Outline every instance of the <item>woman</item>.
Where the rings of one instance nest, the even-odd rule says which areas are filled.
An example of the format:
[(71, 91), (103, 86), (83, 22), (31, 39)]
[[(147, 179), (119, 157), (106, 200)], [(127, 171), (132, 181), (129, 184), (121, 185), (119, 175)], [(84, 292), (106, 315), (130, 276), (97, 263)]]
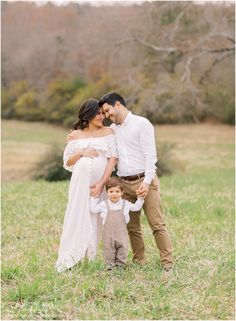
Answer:
[(56, 268), (59, 273), (72, 267), (87, 256), (89, 260), (93, 260), (96, 255), (98, 246), (101, 222), (99, 216), (89, 213), (89, 202), (91, 185), (93, 188), (93, 195), (100, 196), (104, 200), (104, 192), (103, 187), (110, 176), (115, 165), (117, 156), (115, 140), (115, 136), (112, 129), (103, 126), (104, 115), (101, 108), (98, 104), (98, 100), (90, 99), (82, 104), (79, 111), (78, 122), (74, 125), (74, 129), (79, 129), (77, 139), (69, 142), (65, 149), (63, 158), (64, 162), (64, 168), (72, 172), (69, 190), (68, 202), (63, 225), (63, 231), (61, 236), (58, 259), (56, 263)]

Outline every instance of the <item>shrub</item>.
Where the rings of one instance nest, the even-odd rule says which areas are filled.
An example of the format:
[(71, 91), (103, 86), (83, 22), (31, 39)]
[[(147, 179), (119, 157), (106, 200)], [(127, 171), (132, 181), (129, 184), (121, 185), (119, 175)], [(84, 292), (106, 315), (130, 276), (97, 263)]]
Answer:
[(1, 100), (2, 106), (2, 117), (7, 119), (16, 118), (15, 105), (16, 102), (18, 98), (28, 90), (28, 85), (26, 81), (17, 81), (19, 82), (14, 82), (10, 87), (6, 88), (2, 87), (2, 96)]
[(74, 79), (55, 79), (49, 83), (44, 97), (42, 101), (42, 109), (44, 112), (46, 120), (52, 123), (63, 123), (67, 117), (71, 117), (75, 112), (74, 108), (64, 108), (67, 104), (76, 94), (78, 92), (85, 86), (84, 82), (78, 78)]
[(173, 174), (177, 169), (179, 164), (178, 164), (177, 160), (174, 159), (173, 154), (173, 149), (175, 145), (174, 143), (167, 142), (163, 142), (158, 145), (157, 150), (158, 162), (157, 160), (156, 167), (157, 167), (156, 172), (159, 177)]
[(39, 104), (37, 98), (37, 93), (33, 90), (24, 93), (18, 98), (15, 104), (15, 114), (16, 118), (17, 118), (30, 121), (39, 121), (44, 120), (44, 116), (39, 107)]
[(207, 98), (207, 104), (211, 107), (209, 108), (210, 112), (210, 115), (217, 120), (224, 123), (229, 124), (235, 124), (235, 101), (234, 88), (225, 87), (222, 85), (221, 87), (216, 85), (209, 85), (207, 88), (206, 94)]
[(37, 180), (38, 179), (43, 179), (47, 181), (60, 181), (70, 179), (71, 175), (71, 173), (63, 168), (63, 152), (59, 147), (55, 146), (38, 162), (38, 163), (35, 168), (33, 178)]
[(71, 100), (66, 103), (64, 107), (63, 124), (64, 126), (68, 127), (72, 127), (72, 125), (76, 122), (77, 118), (78, 107), (79, 107), (82, 102), (90, 98), (99, 99), (104, 93), (112, 90), (112, 79), (109, 75), (105, 74), (102, 78), (95, 83), (90, 83), (85, 86), (75, 93), (75, 94), (71, 99)]

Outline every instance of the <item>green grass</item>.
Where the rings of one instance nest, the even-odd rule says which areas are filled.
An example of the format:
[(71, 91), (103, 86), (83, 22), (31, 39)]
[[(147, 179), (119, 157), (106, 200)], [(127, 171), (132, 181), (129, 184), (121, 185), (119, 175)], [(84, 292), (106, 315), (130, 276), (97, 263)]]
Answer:
[[(142, 267), (131, 264), (131, 252), (129, 252), (129, 263), (126, 270), (107, 271), (102, 259), (101, 248), (96, 262), (91, 263), (86, 261), (67, 272), (57, 275), (54, 269), (67, 199), (68, 182), (52, 183), (27, 181), (9, 182), (2, 184), (2, 319), (42, 319), (46, 320), (61, 319), (168, 319), (183, 320), (210, 319), (227, 320), (234, 319), (234, 295), (235, 291), (234, 280), (234, 209), (233, 128), (225, 127), (228, 132), (221, 135), (221, 139), (207, 139), (200, 141), (199, 135), (194, 139), (190, 133), (189, 140), (181, 133), (185, 130), (181, 127), (162, 126), (159, 131), (159, 140), (173, 141), (172, 134), (177, 140), (183, 136), (183, 143), (176, 144), (176, 153), (186, 166), (185, 171), (161, 178), (162, 199), (165, 211), (167, 225), (173, 242), (175, 261), (174, 269), (169, 279), (164, 279), (159, 260), (159, 255), (145, 217), (142, 215), (142, 224), (145, 240), (147, 256), (147, 264)], [(221, 132), (222, 127), (202, 126), (200, 135), (206, 134), (213, 130), (215, 134)], [(197, 127), (191, 126), (188, 130), (195, 131)], [(225, 158), (220, 161), (221, 154), (225, 154)]]

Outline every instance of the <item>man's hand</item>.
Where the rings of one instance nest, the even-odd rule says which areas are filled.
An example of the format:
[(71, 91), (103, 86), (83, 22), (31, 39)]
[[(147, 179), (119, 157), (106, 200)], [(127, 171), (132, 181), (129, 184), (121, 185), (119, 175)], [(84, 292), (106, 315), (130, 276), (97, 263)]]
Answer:
[(136, 191), (136, 194), (138, 198), (145, 198), (147, 195), (149, 191), (149, 184), (143, 182)]
[(93, 198), (98, 198), (100, 195), (102, 191), (104, 184), (101, 182), (99, 181), (90, 186), (90, 196), (95, 197)]
[(78, 135), (78, 130), (75, 130), (71, 131), (67, 136), (66, 141), (68, 144), (69, 141), (77, 139)]
[(84, 157), (90, 157), (88, 158), (98, 157), (99, 155), (99, 154), (96, 150), (92, 149), (85, 149), (80, 151), (83, 158)]

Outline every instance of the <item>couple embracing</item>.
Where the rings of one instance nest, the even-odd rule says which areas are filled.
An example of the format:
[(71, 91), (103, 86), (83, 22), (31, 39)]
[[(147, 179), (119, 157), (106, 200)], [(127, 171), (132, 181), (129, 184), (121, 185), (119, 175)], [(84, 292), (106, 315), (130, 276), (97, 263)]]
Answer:
[[(68, 138), (69, 142), (66, 146), (63, 157), (64, 163), (64, 168), (72, 172), (69, 190), (68, 200), (60, 243), (58, 259), (56, 263), (58, 273), (71, 268), (86, 257), (90, 260), (94, 260), (96, 256), (101, 232), (102, 221), (102, 215), (98, 215), (98, 208), (105, 204), (111, 209), (110, 213), (119, 213), (123, 212), (127, 228), (133, 254), (133, 261), (141, 264), (145, 264), (145, 248), (140, 221), (140, 211), (142, 206), (160, 253), (160, 257), (163, 268), (167, 271), (173, 267), (172, 244), (165, 223), (161, 204), (159, 183), (156, 173), (156, 150), (154, 128), (146, 118), (134, 115), (127, 109), (124, 98), (117, 93), (113, 92), (104, 95), (99, 101), (92, 99), (87, 100), (81, 105), (78, 116), (78, 120)], [(119, 181), (109, 187), (107, 183), (116, 164), (117, 164)], [(109, 188), (113, 188), (114, 193), (120, 190), (120, 198), (112, 200), (110, 196)], [(105, 127), (103, 123), (105, 116), (114, 123), (109, 127)], [(118, 251), (115, 244), (110, 244), (110, 251)], [(106, 220), (111, 216), (106, 211)], [(112, 227), (119, 234), (118, 227)], [(125, 246), (121, 244), (126, 251)]]

